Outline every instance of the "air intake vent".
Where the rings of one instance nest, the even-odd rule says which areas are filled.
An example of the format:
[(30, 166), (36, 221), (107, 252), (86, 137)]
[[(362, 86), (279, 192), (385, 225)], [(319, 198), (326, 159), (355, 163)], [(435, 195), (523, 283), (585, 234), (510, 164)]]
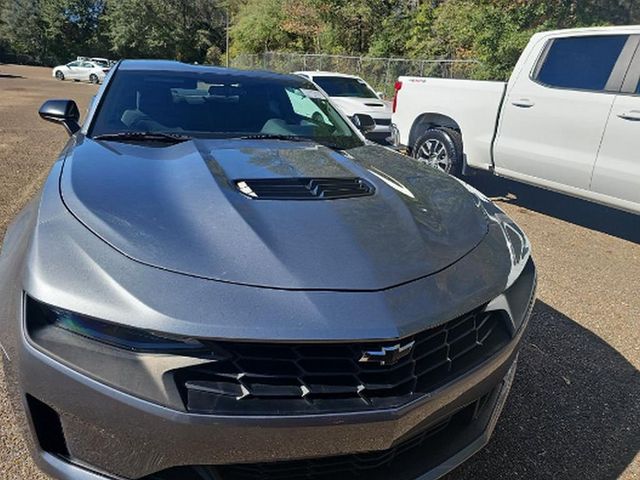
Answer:
[(283, 178), (239, 180), (235, 182), (237, 187), (243, 194), (256, 199), (281, 200), (315, 200), (338, 199), (371, 195), (376, 191), (370, 183), (360, 178), (303, 178)]

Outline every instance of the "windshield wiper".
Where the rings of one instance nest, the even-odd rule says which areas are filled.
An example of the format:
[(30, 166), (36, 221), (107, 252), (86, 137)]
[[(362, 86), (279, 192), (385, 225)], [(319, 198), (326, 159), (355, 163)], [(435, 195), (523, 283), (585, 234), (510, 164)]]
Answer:
[(95, 140), (126, 141), (152, 141), (170, 143), (177, 143), (192, 140), (192, 137), (176, 133), (162, 132), (119, 132), (117, 133), (113, 133), (103, 134), (92, 137)]

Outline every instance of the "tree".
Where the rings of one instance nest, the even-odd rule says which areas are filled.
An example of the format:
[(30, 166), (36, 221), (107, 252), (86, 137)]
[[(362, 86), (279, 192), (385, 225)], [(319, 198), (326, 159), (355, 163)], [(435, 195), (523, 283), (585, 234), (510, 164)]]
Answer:
[(237, 15), (237, 19), (231, 30), (234, 50), (239, 53), (257, 53), (275, 50), (289, 49), (294, 38), (292, 34), (281, 28), (286, 16), (280, 0), (249, 0), (245, 5), (241, 7)]
[(48, 44), (45, 33), (45, 27), (41, 13), (41, 0), (7, 0), (3, 7), (2, 14), (2, 23), (0, 27), (2, 34), (6, 41), (15, 52), (22, 54), (30, 55), (36, 58), (42, 58), (46, 56), (48, 52)]
[(103, 54), (107, 50), (99, 43), (100, 21), (105, 8), (105, 0), (46, 0), (41, 3), (40, 13), (45, 34), (49, 48), (49, 53), (65, 61), (79, 55), (93, 55)]
[(107, 33), (113, 52), (122, 57), (167, 58), (190, 62), (203, 61), (210, 48), (215, 45), (219, 48), (223, 47), (224, 29), (224, 13), (221, 5), (205, 0), (109, 0), (106, 13)]

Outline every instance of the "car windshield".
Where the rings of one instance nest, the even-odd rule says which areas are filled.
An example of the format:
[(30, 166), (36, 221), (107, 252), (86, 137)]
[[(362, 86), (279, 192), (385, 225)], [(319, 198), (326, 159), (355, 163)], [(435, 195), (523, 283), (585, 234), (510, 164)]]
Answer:
[(369, 88), (363, 80), (356, 78), (337, 77), (325, 76), (314, 77), (314, 82), (318, 85), (331, 97), (347, 97), (370, 98), (377, 98), (376, 94)]
[(307, 139), (336, 148), (350, 148), (364, 144), (360, 138), (311, 82), (298, 77), (250, 72), (230, 72), (225, 70), (167, 71), (127, 70), (118, 70), (110, 83), (90, 129), (90, 136), (97, 137), (113, 134), (142, 133), (174, 133), (202, 138), (227, 138), (252, 136), (256, 138), (294, 138)]

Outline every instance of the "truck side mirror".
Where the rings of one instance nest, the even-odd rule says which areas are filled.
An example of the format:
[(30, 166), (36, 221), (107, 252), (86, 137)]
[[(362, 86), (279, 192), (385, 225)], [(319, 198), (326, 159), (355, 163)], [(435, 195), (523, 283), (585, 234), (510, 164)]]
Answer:
[(40, 117), (45, 120), (56, 123), (61, 123), (66, 129), (70, 136), (72, 135), (80, 129), (80, 125), (78, 123), (80, 116), (79, 110), (75, 102), (72, 100), (52, 99), (54, 100), (48, 100), (40, 107), (39, 112)]
[(365, 114), (361, 114), (355, 113), (351, 118), (354, 125), (364, 134), (368, 133), (374, 130), (376, 125), (374, 119), (369, 115)]

